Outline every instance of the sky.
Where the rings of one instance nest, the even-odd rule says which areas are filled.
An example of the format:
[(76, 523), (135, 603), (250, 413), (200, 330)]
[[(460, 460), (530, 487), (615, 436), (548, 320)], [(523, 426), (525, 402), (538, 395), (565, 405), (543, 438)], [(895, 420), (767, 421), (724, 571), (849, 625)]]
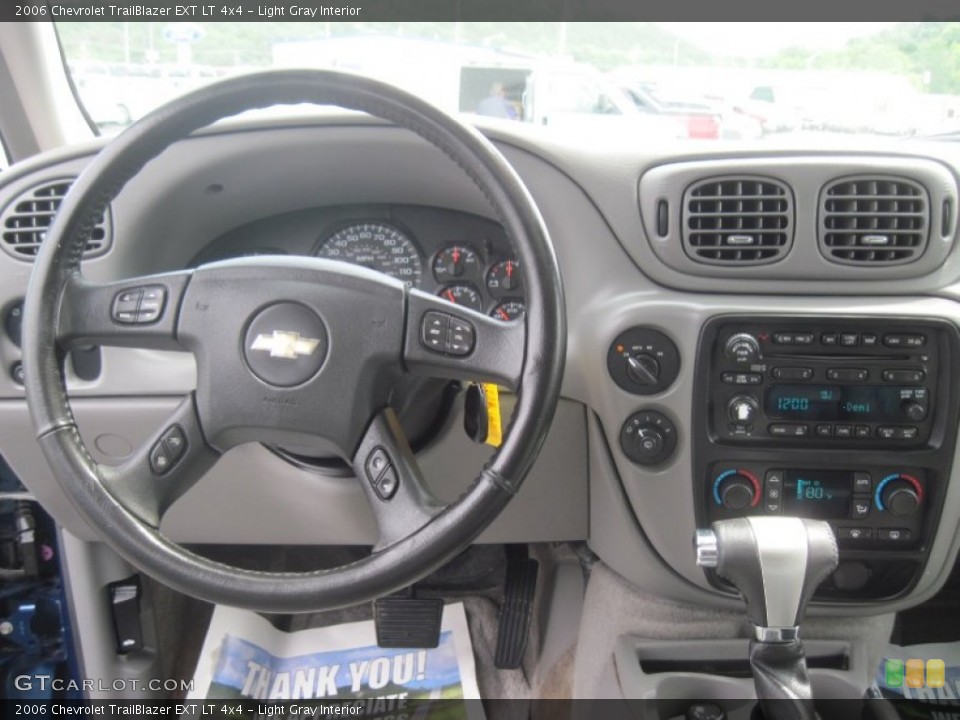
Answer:
[(771, 55), (786, 47), (799, 46), (815, 50), (828, 50), (841, 48), (852, 38), (872, 35), (897, 24), (889, 22), (795, 22), (791, 23), (763, 22), (721, 23), (691, 22), (662, 22), (657, 24), (672, 33), (697, 45), (708, 52), (721, 56), (760, 57)]

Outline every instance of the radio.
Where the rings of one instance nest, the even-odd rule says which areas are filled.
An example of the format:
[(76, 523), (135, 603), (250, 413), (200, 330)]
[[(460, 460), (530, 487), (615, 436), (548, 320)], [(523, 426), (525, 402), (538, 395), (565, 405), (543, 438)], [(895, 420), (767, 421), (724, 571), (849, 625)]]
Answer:
[(724, 323), (715, 329), (707, 366), (710, 433), (721, 442), (802, 446), (826, 445), (831, 447), (918, 446), (928, 442), (934, 418), (942, 350), (937, 328), (922, 321), (894, 328), (889, 322), (865, 319), (849, 320), (779, 319), (765, 321)]

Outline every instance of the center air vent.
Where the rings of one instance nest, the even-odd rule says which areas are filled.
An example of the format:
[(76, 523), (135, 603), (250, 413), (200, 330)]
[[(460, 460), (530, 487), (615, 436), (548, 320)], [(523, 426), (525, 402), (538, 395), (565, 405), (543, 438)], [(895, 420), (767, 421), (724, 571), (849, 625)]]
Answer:
[(929, 202), (926, 190), (917, 182), (899, 177), (860, 176), (839, 179), (825, 186), (820, 195), (819, 241), (821, 252), (829, 259), (837, 263), (887, 265), (908, 263), (920, 257), (926, 248), (929, 231)]
[(685, 252), (697, 262), (728, 265), (754, 265), (774, 262), (786, 255), (793, 240), (793, 203), (791, 190), (781, 182), (765, 177), (742, 176), (713, 178), (690, 185), (684, 194), (683, 243)]
[[(73, 182), (72, 178), (47, 182), (27, 190), (11, 202), (0, 216), (0, 226), (2, 230), (2, 247), (10, 254), (19, 259), (30, 260), (35, 257), (63, 199)], [(109, 209), (94, 227), (87, 241), (83, 257), (88, 258), (103, 254), (110, 247), (111, 238)]]

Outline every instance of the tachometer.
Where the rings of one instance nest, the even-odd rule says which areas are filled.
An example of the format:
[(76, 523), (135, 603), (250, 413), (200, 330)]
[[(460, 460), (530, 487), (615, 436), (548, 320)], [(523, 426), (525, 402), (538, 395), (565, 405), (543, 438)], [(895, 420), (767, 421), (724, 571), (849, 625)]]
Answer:
[(315, 254), (319, 257), (347, 262), (381, 272), (406, 282), (411, 285), (418, 285), (422, 272), (422, 262), (419, 252), (409, 237), (394, 226), (383, 223), (359, 223), (341, 229), (324, 241)]
[(476, 252), (465, 246), (459, 245), (453, 245), (445, 248), (438, 253), (434, 260), (433, 266), (434, 276), (438, 282), (447, 282), (461, 278), (472, 278), (478, 275), (480, 271), (480, 260)]

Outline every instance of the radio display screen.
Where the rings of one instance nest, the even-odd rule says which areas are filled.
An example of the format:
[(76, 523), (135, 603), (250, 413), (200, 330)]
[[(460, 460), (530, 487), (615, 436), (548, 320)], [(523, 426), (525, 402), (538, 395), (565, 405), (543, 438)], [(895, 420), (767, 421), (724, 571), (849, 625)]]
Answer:
[(771, 419), (794, 420), (867, 422), (903, 421), (901, 404), (904, 399), (914, 397), (915, 388), (909, 388), (873, 385), (776, 385), (768, 389), (765, 400), (765, 414)]
[(836, 519), (849, 517), (851, 501), (853, 493), (853, 473), (848, 471), (804, 470), (786, 470), (784, 474), (783, 499), (783, 514), (814, 519)]

